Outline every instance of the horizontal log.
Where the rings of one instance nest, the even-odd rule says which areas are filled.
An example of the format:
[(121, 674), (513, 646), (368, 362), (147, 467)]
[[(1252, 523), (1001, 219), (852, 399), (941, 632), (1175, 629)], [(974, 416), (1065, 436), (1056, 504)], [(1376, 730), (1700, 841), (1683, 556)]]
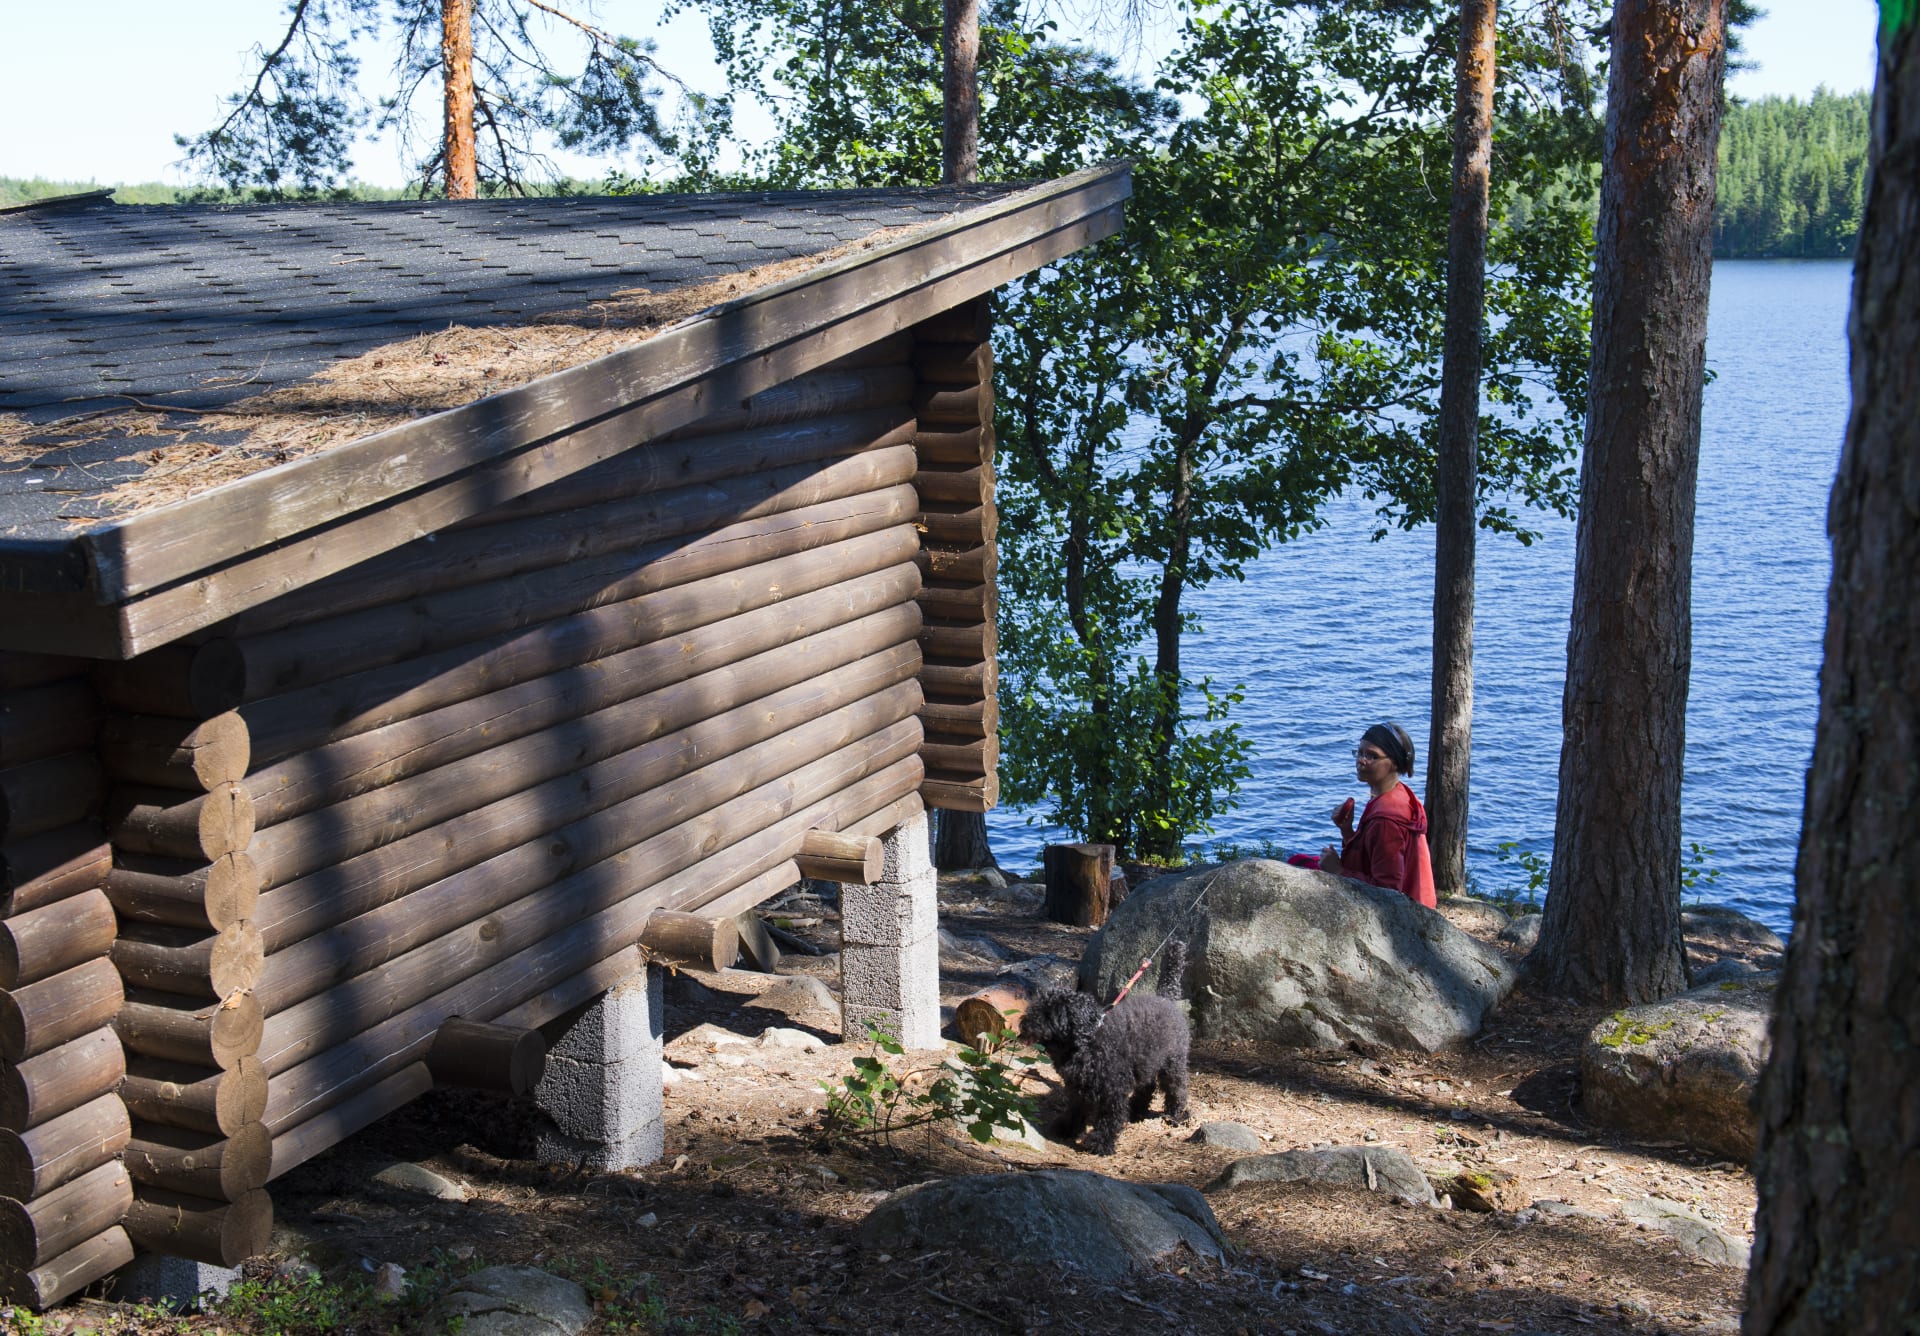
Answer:
[(586, 1004), (645, 967), (647, 963), (642, 949), (636, 942), (590, 965), (530, 997), (496, 1017), (493, 1023), (514, 1028), (533, 1028), (541, 1026)]
[(196, 861), (218, 859), (246, 848), (257, 824), (250, 794), (237, 784), (224, 783), (205, 793), (191, 794), (176, 790), (129, 786), (115, 789), (107, 804), (106, 825), (116, 851)]
[(546, 1068), (547, 1040), (538, 1028), (516, 1028), (452, 1017), (439, 1027), (425, 1060), (434, 1085), (493, 1090), (516, 1096), (529, 1096)]
[(217, 1000), (256, 986), (262, 972), (265, 951), (262, 936), (251, 920), (241, 919), (215, 934), (169, 925), (131, 922), (111, 945), (110, 959), (129, 986), (187, 996)]
[(960, 621), (994, 620), (997, 615), (998, 602), (995, 587), (991, 584), (968, 586), (940, 581), (924, 583), (917, 600), (926, 616), (933, 619)]
[(738, 406), (718, 410), (663, 436), (661, 440), (674, 441), (768, 427), (883, 404), (905, 405), (913, 393), (913, 372), (903, 362), (852, 371), (818, 371), (795, 377), (745, 398)]
[(114, 1158), (130, 1141), (131, 1127), (126, 1107), (115, 1093), (107, 1093), (24, 1132), (0, 1131), (0, 1196), (30, 1201)]
[(244, 662), (231, 641), (217, 638), (198, 645), (166, 645), (125, 662), (100, 665), (94, 679), (104, 703), (118, 710), (135, 715), (158, 715), (192, 719), (210, 719), (238, 706), (245, 680)]
[(268, 1077), (257, 1056), (240, 1057), (232, 1070), (220, 1070), (135, 1055), (126, 1065), (126, 1073), (118, 1092), (133, 1118), (216, 1135), (232, 1135), (263, 1117), (268, 1093)]
[(434, 535), (266, 605), (232, 624), (235, 634), (245, 636), (558, 567), (623, 554), (625, 567), (686, 556), (690, 536), (802, 509), (817, 513), (820, 507), (913, 481), (917, 458), (903, 428), (895, 445), (833, 460), (791, 466), (765, 474), (733, 478), (612, 500), (601, 497), (566, 512), (563, 522), (542, 514)]
[(973, 386), (990, 380), (993, 372), (992, 344), (987, 340), (951, 342), (923, 340), (915, 346), (912, 362), (921, 387), (932, 385), (952, 387)]
[(271, 1076), (403, 1010), (457, 980), (525, 947), (559, 921), (596, 910), (683, 869), (742, 830), (758, 830), (777, 818), (781, 805), (842, 785), (849, 767), (879, 768), (911, 752), (920, 732), (916, 721), (904, 718), (917, 702), (917, 690), (907, 683), (761, 745), (745, 763), (736, 757), (700, 776), (701, 781), (729, 780), (745, 791), (716, 805), (707, 793), (682, 807), (665, 789), (649, 792), (633, 804), (629, 829), (566, 830), (546, 837), (557, 865), (492, 881), (474, 877), (451, 880), (274, 955), (258, 992), (272, 1013), (258, 1051)]
[(99, 807), (104, 785), (100, 767), (90, 752), (71, 752), (0, 769), (0, 842), (14, 843), (83, 821)]
[(0, 844), (0, 917), (27, 912), (60, 902), (101, 885), (112, 864), (112, 850), (101, 827), (85, 823), (63, 827), (17, 842)]
[(264, 1186), (268, 1179), (273, 1141), (262, 1123), (255, 1122), (243, 1125), (232, 1136), (217, 1136), (166, 1125), (143, 1123), (136, 1127), (124, 1151), (123, 1162), (134, 1183), (231, 1203)]
[(995, 458), (996, 442), (992, 425), (980, 425), (946, 429), (926, 424), (916, 433), (915, 442), (916, 452), (923, 464), (947, 464), (967, 466), (989, 463)]
[(23, 1061), (0, 1063), (0, 1128), (19, 1133), (27, 1131), (114, 1090), (126, 1072), (125, 1052), (112, 1029), (102, 1028)]
[(8, 767), (70, 751), (91, 749), (98, 721), (97, 697), (85, 678), (73, 678), (22, 690), (0, 692), (0, 767)]
[(425, 1061), (416, 1061), (352, 1096), (273, 1137), (270, 1181), (281, 1176), (425, 1094), (435, 1084)]
[(974, 545), (962, 547), (939, 546), (923, 547), (915, 560), (925, 581), (938, 581), (962, 585), (991, 585), (997, 580), (997, 548), (992, 545)]
[(120, 976), (108, 960), (95, 959), (38, 981), (0, 994), (0, 1058), (17, 1063), (95, 1031), (110, 1022), (122, 1006), (123, 992)]
[(919, 716), (928, 735), (941, 734), (967, 738), (983, 738), (997, 733), (998, 709), (996, 700), (951, 701), (929, 699), (920, 707)]
[(991, 381), (973, 385), (955, 387), (932, 385), (917, 386), (913, 402), (916, 418), (920, 423), (938, 427), (965, 427), (989, 424), (993, 421), (994, 399)]
[(0, 692), (32, 688), (65, 679), (86, 676), (95, 665), (93, 661), (80, 658), (0, 649)]
[(122, 1223), (138, 1248), (168, 1256), (178, 1256), (215, 1266), (232, 1267), (266, 1250), (270, 1241), (273, 1215), (269, 1193), (258, 1189), (230, 1203), (139, 1185)]
[(218, 933), (253, 915), (262, 886), (260, 871), (248, 852), (238, 851), (208, 862), (197, 863), (124, 853), (105, 879), (104, 892), (122, 918), (143, 923), (172, 925), (205, 933)]
[(861, 885), (871, 884), (879, 880), (884, 864), (884, 853), (879, 839), (814, 829), (806, 834), (794, 861), (804, 877)]
[(161, 716), (109, 715), (100, 729), (100, 754), (107, 770), (117, 781), (177, 790), (206, 791), (241, 780), (248, 772), (251, 754), (250, 738), (246, 723), (239, 714), (231, 711), (201, 721)]
[[(775, 776), (763, 771), (811, 747), (846, 745), (875, 719), (918, 707), (919, 689), (910, 681), (916, 655), (911, 646), (898, 646), (816, 679), (781, 690), (559, 778), (522, 791), (361, 855), (321, 869), (263, 895), (255, 916), (272, 957), (259, 987), (276, 1010), (321, 979), (331, 979), (339, 961), (359, 959), (362, 951), (387, 948), (400, 937), (321, 939), (318, 934), (470, 868), (489, 865), (467, 881), (473, 889), (434, 891), (432, 899), (478, 893), (479, 884), (531, 887), (616, 851), (689, 815)], [(419, 935), (426, 920), (423, 900), (407, 899), (412, 908), (376, 921), (380, 933)], [(299, 962), (323, 960), (331, 951), (336, 966), (311, 976)], [(374, 926), (364, 922), (352, 931), (362, 935)]]
[(929, 808), (974, 812), (984, 812), (992, 809), (998, 798), (998, 775), (973, 776), (939, 775), (930, 773), (920, 787), (920, 793)]
[(593, 607), (656, 595), (657, 635), (671, 634), (776, 600), (793, 588), (775, 569), (812, 573), (806, 588), (818, 588), (850, 573), (844, 559), (911, 523), (919, 502), (911, 487), (903, 484), (853, 498), (730, 525), (690, 542), (676, 540), (527, 573), (514, 579), (447, 590), (241, 640), (247, 671), (247, 699), (255, 700), (312, 683), (491, 636)]
[(902, 330), (864, 344), (820, 367), (818, 371), (841, 371), (884, 366), (904, 365), (910, 362), (914, 339), (912, 330)]
[(969, 623), (928, 623), (923, 626), (917, 639), (923, 655), (931, 659), (950, 659), (964, 661), (983, 660), (994, 656), (997, 651), (997, 631), (992, 622)]
[[(874, 758), (847, 759), (844, 776), (860, 776), (836, 792), (810, 803), (790, 790), (783, 799), (760, 793), (721, 815), (732, 818), (733, 839), (717, 852), (668, 877), (634, 891), (632, 881), (617, 887), (626, 897), (594, 913), (579, 884), (557, 888), (549, 902), (577, 907), (587, 916), (544, 932), (532, 946), (462, 979), (427, 1000), (273, 1077), (265, 1122), (276, 1135), (331, 1108), (413, 1062), (421, 1061), (439, 1025), (451, 1015), (504, 1016), (555, 984), (573, 978), (639, 939), (649, 916), (661, 907), (697, 912), (715, 885), (737, 885), (788, 859), (805, 830), (819, 824), (839, 806), (882, 805), (917, 787), (924, 767), (911, 755), (882, 768), (868, 769)], [(790, 815), (762, 826), (760, 818), (787, 809)]]
[(931, 342), (954, 342), (977, 343), (990, 337), (993, 322), (991, 297), (980, 297), (957, 305), (914, 326), (912, 331), (916, 339)]
[(101, 891), (95, 888), (55, 904), (0, 920), (0, 989), (18, 989), (107, 954), (115, 937), (117, 923), (112, 905)]
[(156, 992), (132, 993), (113, 1020), (114, 1028), (128, 1052), (203, 1068), (234, 1069), (243, 1058), (257, 1054), (265, 1016), (256, 996), (238, 993), (221, 1002), (208, 1004)]
[(924, 661), (918, 677), (928, 695), (959, 700), (991, 700), (997, 691), (997, 663), (993, 660), (953, 664)]
[(885, 836), (900, 826), (925, 812), (925, 804), (917, 791), (910, 791), (883, 805), (861, 813), (848, 819), (843, 817), (842, 827), (849, 833), (865, 835)]
[(590, 661), (622, 700), (898, 605), (918, 592), (919, 574), (895, 558), (902, 545), (889, 539), (880, 552), (864, 539), (857, 552), (870, 560), (861, 565), (852, 550), (839, 555), (840, 570), (832, 583), (784, 587), (785, 598), (730, 611), (656, 639), (656, 622), (645, 614), (659, 603), (618, 604), (577, 614), (499, 640), (399, 663), (252, 704), (245, 711), (254, 735), (258, 783), (249, 789), (276, 814), (266, 824), (324, 801), (327, 785), (307, 779), (308, 792), (287, 809), (266, 794), (299, 782), (302, 775), (271, 765), (379, 728), (417, 719), (428, 732), (391, 735), (400, 746), (427, 745), (467, 724), (462, 716), (426, 721), (425, 715), (516, 686), (528, 686), (530, 695), (500, 698), (508, 714), (549, 700), (557, 684), (570, 700), (585, 673), (574, 671)]
[(715, 918), (657, 910), (649, 919), (639, 943), (649, 962), (676, 968), (693, 968), (714, 971), (730, 968), (737, 956), (739, 945), (737, 930), (731, 918)]
[[(770, 709), (793, 711), (821, 704), (827, 678), (847, 676), (847, 684), (832, 688), (843, 704), (858, 683), (913, 677), (918, 665), (918, 650), (899, 639), (911, 626), (911, 614), (904, 610), (825, 632), (800, 645), (767, 652), (648, 694), (642, 702), (611, 702), (607, 707), (261, 830), (248, 849), (269, 889), (356, 857), (519, 794), (539, 793), (520, 802), (530, 815), (565, 819), (619, 800), (667, 777), (632, 752), (700, 724), (703, 731), (676, 752), (727, 744), (731, 735), (766, 737), (771, 724), (740, 712), (744, 704), (766, 699)], [(727, 725), (709, 723), (724, 714)]]
[(111, 1160), (28, 1203), (0, 1196), (0, 1255), (12, 1266), (24, 1270), (44, 1265), (62, 1253), (98, 1235), (119, 1222), (133, 1202), (132, 1184), (122, 1164)]
[(989, 500), (975, 503), (926, 501), (917, 522), (927, 542), (963, 545), (993, 544), (997, 536), (997, 507)]
[(924, 466), (912, 477), (915, 490), (925, 503), (938, 502), (972, 507), (993, 499), (995, 482), (992, 466), (984, 463), (971, 466)]
[(134, 1247), (124, 1228), (116, 1224), (38, 1267), (22, 1270), (9, 1267), (0, 1268), (5, 1293), (12, 1301), (44, 1312), (89, 1285), (131, 1263), (135, 1255)]
[(998, 739), (992, 736), (969, 739), (929, 734), (923, 744), (920, 753), (930, 772), (940, 772), (946, 775), (972, 777), (985, 775), (994, 771), (998, 761)]

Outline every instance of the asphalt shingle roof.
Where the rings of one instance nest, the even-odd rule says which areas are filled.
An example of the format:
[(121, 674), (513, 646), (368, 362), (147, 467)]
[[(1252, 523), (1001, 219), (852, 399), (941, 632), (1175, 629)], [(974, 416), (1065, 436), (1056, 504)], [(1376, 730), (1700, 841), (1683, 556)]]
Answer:
[[(449, 327), (509, 324), (638, 288), (661, 294), (781, 260), (817, 255), (875, 232), (938, 220), (1016, 193), (1018, 185), (910, 189), (245, 206), (118, 206), (96, 198), (0, 213), (0, 412), (43, 425), (141, 402), (185, 409), (214, 408), (305, 379), (333, 363), (410, 336)], [(75, 443), (71, 433), (23, 466), (0, 462), (0, 542), (61, 540), (75, 523), (106, 516), (99, 497), (145, 469), (152, 438), (118, 429)]]

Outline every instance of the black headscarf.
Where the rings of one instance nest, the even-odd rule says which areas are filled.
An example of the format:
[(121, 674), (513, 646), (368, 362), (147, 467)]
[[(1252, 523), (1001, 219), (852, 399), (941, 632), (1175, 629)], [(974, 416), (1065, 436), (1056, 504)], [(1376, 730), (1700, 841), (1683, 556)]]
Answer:
[(1413, 773), (1415, 761), (1414, 745), (1405, 730), (1395, 723), (1385, 722), (1370, 727), (1363, 735), (1362, 741), (1378, 748), (1394, 765), (1397, 772), (1409, 776)]

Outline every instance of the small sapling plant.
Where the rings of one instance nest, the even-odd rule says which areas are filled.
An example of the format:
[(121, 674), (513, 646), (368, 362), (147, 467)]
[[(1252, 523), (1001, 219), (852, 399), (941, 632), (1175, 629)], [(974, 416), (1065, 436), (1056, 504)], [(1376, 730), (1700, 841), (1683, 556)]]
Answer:
[(1035, 1101), (1022, 1087), (1034, 1060), (1021, 1049), (1011, 1029), (1003, 1028), (959, 1049), (939, 1065), (898, 1071), (905, 1051), (901, 1042), (877, 1022), (868, 1021), (868, 1051), (853, 1058), (852, 1071), (835, 1080), (820, 1081), (828, 1097), (823, 1116), (824, 1131), (833, 1139), (873, 1133), (890, 1142), (894, 1133), (913, 1126), (956, 1121), (976, 1142), (990, 1142), (998, 1129), (1020, 1134), (1036, 1115)]

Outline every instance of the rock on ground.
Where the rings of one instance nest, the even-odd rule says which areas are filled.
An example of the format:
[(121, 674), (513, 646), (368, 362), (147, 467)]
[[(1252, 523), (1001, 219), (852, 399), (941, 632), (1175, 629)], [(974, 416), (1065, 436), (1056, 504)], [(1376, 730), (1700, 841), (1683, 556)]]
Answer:
[(1499, 934), (1499, 940), (1517, 947), (1523, 952), (1530, 952), (1538, 943), (1544, 916), (1538, 912), (1518, 915)]
[[(1352, 1042), (1432, 1052), (1477, 1035), (1486, 1013), (1512, 989), (1516, 972), (1501, 954), (1398, 893), (1270, 860), (1247, 860), (1189, 870), (1159, 878), (1131, 894), (1090, 942), (1080, 973), (1081, 985), (1108, 999), (1170, 933), (1187, 941), (1189, 965), (1184, 986), (1196, 1037), (1251, 1038), (1315, 1048), (1336, 1048)], [(1158, 960), (1139, 987), (1157, 988)]]
[(433, 1331), (458, 1330), (464, 1336), (575, 1336), (593, 1321), (594, 1311), (581, 1285), (525, 1265), (490, 1267), (467, 1277), (433, 1306), (426, 1329)]
[(1689, 1252), (1714, 1265), (1744, 1268), (1749, 1264), (1750, 1247), (1745, 1240), (1728, 1233), (1707, 1220), (1692, 1207), (1654, 1196), (1623, 1204), (1622, 1213), (1630, 1222), (1667, 1233)]
[(466, 1202), (470, 1196), (466, 1188), (427, 1168), (410, 1162), (394, 1162), (373, 1175), (373, 1183), (401, 1192), (429, 1196), (443, 1201)]
[(1677, 1142), (1743, 1162), (1750, 1160), (1756, 1148), (1757, 1122), (1750, 1103), (1767, 1056), (1775, 975), (1768, 973), (1705, 984), (1675, 998), (1622, 1010), (1602, 1020), (1589, 1035), (1582, 1055), (1582, 1101), (1587, 1115), (1599, 1124), (1632, 1135)]
[(1207, 1189), (1214, 1191), (1256, 1182), (1306, 1182), (1351, 1187), (1386, 1193), (1414, 1205), (1438, 1205), (1431, 1182), (1408, 1154), (1396, 1148), (1377, 1146), (1351, 1146), (1319, 1150), (1294, 1150), (1244, 1158), (1231, 1164)]
[(1711, 905), (1696, 905), (1682, 912), (1683, 933), (1689, 937), (1716, 938), (1775, 951), (1784, 950), (1785, 942), (1767, 926), (1730, 908)]
[(1078, 1170), (1046, 1170), (1020, 1174), (984, 1174), (937, 1181), (898, 1191), (874, 1208), (859, 1228), (863, 1243), (875, 1247), (952, 1248), (1003, 1261), (1013, 1257), (1026, 1264), (1070, 1266), (1093, 1278), (1115, 1281), (1183, 1249), (1202, 1257), (1224, 1261), (1226, 1241), (1210, 1208), (1195, 1189), (1181, 1184), (1139, 1184)]
[(1264, 1147), (1257, 1132), (1243, 1123), (1228, 1121), (1215, 1121), (1201, 1124), (1188, 1140), (1201, 1145), (1251, 1152), (1260, 1152)]
[(1440, 901), (1439, 910), (1451, 923), (1465, 931), (1497, 936), (1510, 925), (1511, 918), (1502, 908), (1488, 901), (1462, 895), (1448, 897)]

